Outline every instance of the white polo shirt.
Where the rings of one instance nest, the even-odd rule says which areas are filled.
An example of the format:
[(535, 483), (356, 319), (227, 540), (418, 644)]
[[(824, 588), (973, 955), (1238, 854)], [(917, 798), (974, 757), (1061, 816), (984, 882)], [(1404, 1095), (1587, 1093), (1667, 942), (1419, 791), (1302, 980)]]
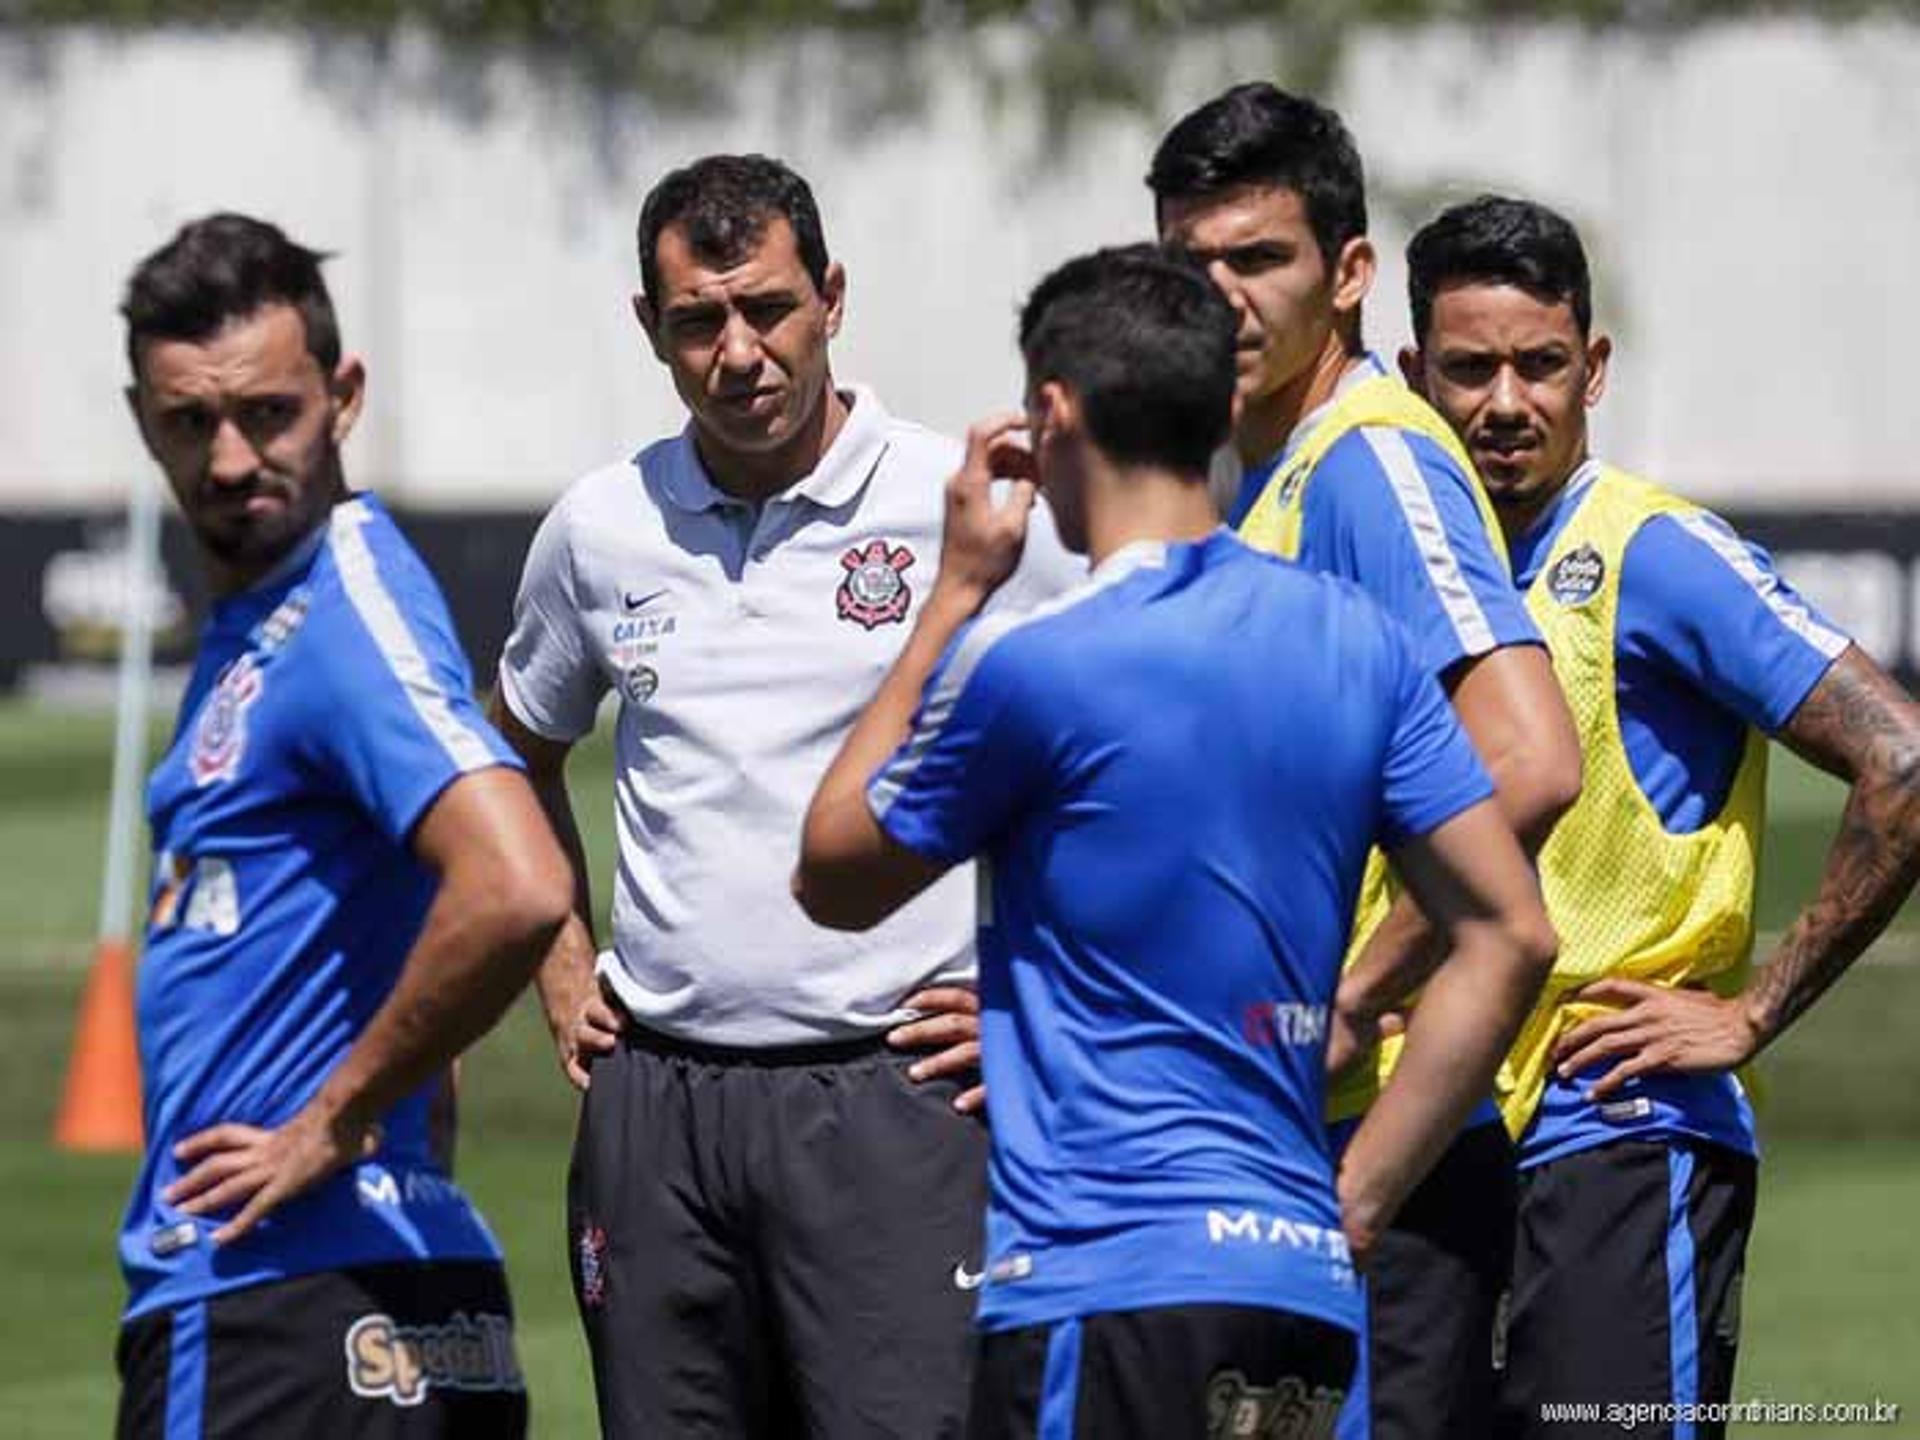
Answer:
[[(921, 985), (973, 976), (974, 889), (971, 867), (959, 867), (875, 930), (856, 936), (815, 927), (788, 890), (806, 805), (845, 735), (899, 653), (933, 580), (940, 549), (944, 483), (963, 457), (957, 442), (889, 416), (870, 390), (853, 387), (851, 413), (816, 471), (757, 509), (718, 490), (700, 463), (690, 429), (574, 483), (543, 522), (531, 546), (499, 675), (504, 702), (528, 729), (560, 743), (584, 738), (608, 689), (618, 692), (615, 798), (619, 856), (613, 903), (614, 952), (601, 958), (601, 972), (636, 1020), (668, 1034), (720, 1045), (775, 1046), (868, 1036), (906, 1018), (899, 1001)], [(1045, 505), (1036, 505), (1023, 567), (994, 603), (1024, 609), (1085, 577), (1085, 562), (1062, 549)]]

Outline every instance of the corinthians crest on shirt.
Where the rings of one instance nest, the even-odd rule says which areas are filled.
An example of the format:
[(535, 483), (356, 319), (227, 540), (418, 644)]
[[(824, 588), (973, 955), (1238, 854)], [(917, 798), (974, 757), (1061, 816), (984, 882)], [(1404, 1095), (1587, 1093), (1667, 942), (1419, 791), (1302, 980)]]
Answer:
[(247, 739), (248, 712), (259, 697), (264, 682), (251, 653), (242, 655), (225, 669), (198, 711), (188, 765), (198, 787), (233, 778), (244, 755)]
[(888, 623), (904, 623), (913, 595), (903, 575), (916, 561), (913, 552), (905, 545), (894, 546), (882, 538), (848, 549), (839, 560), (845, 574), (836, 594), (838, 616), (871, 630)]

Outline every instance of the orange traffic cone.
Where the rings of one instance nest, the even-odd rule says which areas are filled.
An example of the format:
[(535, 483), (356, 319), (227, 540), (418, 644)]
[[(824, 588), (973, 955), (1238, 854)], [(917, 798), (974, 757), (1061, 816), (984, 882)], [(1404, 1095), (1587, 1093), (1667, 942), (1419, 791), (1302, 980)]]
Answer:
[(132, 950), (127, 941), (110, 939), (100, 942), (80, 1004), (62, 1101), (55, 1123), (53, 1141), (60, 1149), (93, 1152), (139, 1152), (143, 1143), (139, 1063), (134, 1014)]

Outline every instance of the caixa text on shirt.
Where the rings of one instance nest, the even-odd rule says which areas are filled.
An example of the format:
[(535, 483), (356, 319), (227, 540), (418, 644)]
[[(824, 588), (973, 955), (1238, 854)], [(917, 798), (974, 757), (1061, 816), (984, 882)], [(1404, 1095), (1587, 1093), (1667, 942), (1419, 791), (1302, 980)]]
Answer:
[(423, 1402), (433, 1390), (522, 1392), (524, 1383), (513, 1342), (512, 1321), (505, 1315), (483, 1312), (471, 1316), (456, 1312), (445, 1324), (403, 1325), (384, 1313), (367, 1314), (354, 1321), (344, 1337), (348, 1383), (354, 1394), (367, 1398), (386, 1398), (399, 1407), (413, 1407)]

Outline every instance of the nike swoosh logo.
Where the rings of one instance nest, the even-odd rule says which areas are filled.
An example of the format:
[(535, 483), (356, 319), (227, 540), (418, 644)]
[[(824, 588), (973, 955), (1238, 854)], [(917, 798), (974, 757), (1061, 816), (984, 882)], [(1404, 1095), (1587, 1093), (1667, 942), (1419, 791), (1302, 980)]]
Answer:
[(636, 598), (631, 592), (624, 592), (622, 597), (625, 608), (630, 612), (640, 610), (652, 601), (667, 593), (664, 588)]
[(953, 1271), (952, 1280), (955, 1287), (963, 1291), (971, 1291), (979, 1288), (986, 1279), (986, 1271), (968, 1271), (962, 1262), (957, 1262)]

